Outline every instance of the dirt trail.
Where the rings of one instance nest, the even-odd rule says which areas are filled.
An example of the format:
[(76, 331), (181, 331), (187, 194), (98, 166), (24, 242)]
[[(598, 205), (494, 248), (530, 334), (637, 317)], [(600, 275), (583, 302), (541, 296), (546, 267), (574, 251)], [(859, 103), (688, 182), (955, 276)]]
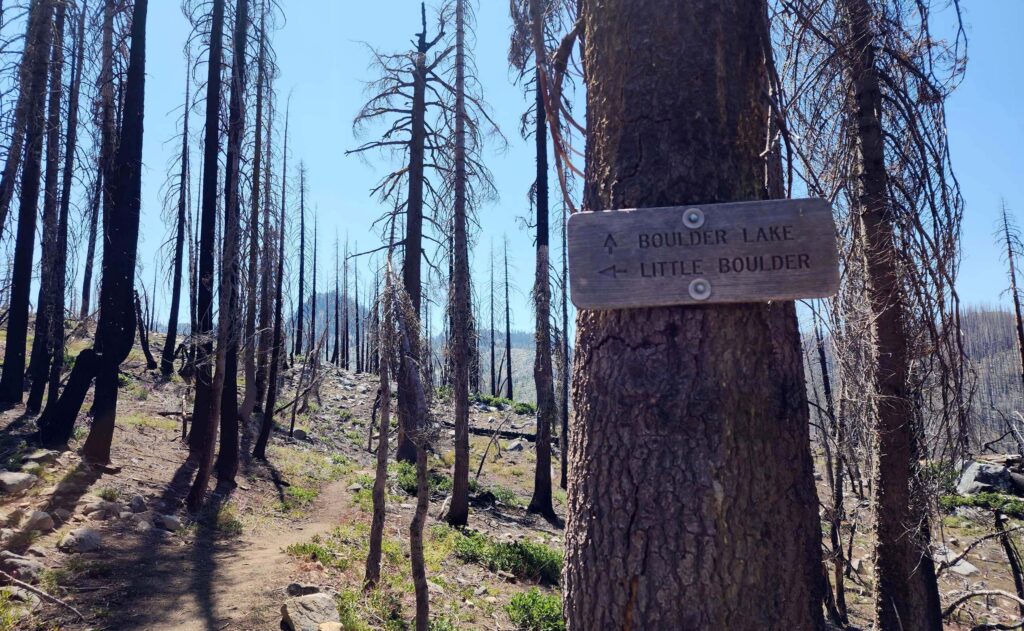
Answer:
[(324, 486), (311, 509), (307, 519), (289, 528), (278, 525), (267, 531), (227, 541), (209, 540), (198, 532), (192, 550), (157, 557), (134, 568), (138, 575), (121, 607), (112, 612), (112, 628), (164, 631), (262, 630), (276, 628), (280, 618), (279, 609), (285, 598), (282, 589), (287, 583), (292, 561), (284, 551), (287, 546), (330, 531), (342, 523), (351, 502), (344, 480)]

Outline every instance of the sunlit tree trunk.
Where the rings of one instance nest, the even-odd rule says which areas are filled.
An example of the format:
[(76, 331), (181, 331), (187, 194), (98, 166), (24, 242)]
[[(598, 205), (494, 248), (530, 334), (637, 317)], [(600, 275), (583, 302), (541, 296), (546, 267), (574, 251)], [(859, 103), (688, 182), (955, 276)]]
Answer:
[[(777, 303), (587, 311), (579, 313), (574, 383), (574, 416), (571, 422), (564, 609), (570, 629), (823, 629), (821, 535), (810, 450), (808, 409), (795, 306), (790, 301)], [(766, 3), (759, 0), (605, 0), (581, 5), (587, 87), (586, 210), (594, 211), (764, 199), (776, 192), (773, 152), (764, 153), (770, 113), (767, 64), (771, 62)]]

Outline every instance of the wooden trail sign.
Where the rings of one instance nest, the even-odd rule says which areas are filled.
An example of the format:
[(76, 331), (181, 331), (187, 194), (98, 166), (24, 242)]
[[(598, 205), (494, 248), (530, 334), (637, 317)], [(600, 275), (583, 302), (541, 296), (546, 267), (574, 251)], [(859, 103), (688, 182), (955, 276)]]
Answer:
[(822, 199), (760, 201), (645, 209), (576, 213), (569, 218), (567, 239), (572, 303), (582, 309), (612, 309), (693, 304), (756, 302), (828, 297), (835, 294), (839, 285), (838, 255), (834, 222), (830, 205)]

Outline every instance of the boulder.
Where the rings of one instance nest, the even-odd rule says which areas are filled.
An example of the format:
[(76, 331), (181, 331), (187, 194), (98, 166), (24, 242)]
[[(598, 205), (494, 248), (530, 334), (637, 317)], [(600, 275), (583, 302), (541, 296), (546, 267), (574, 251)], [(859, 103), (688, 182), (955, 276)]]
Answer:
[(976, 566), (965, 560), (961, 560), (949, 568), (950, 571), (960, 576), (965, 577), (971, 576), (979, 573), (980, 571)]
[(321, 591), (319, 587), (315, 585), (298, 583), (292, 582), (286, 588), (286, 593), (290, 596), (296, 597), (319, 593)]
[(0, 473), (0, 491), (10, 494), (23, 492), (31, 487), (38, 481), (38, 477), (30, 473), (4, 471)]
[(524, 443), (520, 440), (515, 440), (506, 447), (506, 451), (511, 452), (520, 452), (524, 450)]
[(130, 510), (134, 513), (141, 513), (146, 511), (146, 503), (144, 498), (140, 495), (134, 495), (131, 499), (129, 503)]
[(293, 435), (296, 440), (306, 440), (308, 437), (307, 432), (301, 429), (295, 429)]
[(974, 461), (968, 466), (961, 475), (957, 485), (957, 492), (962, 495), (968, 495), (986, 492), (1006, 492), (1011, 490), (1012, 486), (1009, 469), (999, 464)]
[(61, 523), (65, 523), (71, 519), (72, 515), (71, 511), (63, 508), (58, 508), (53, 511), (52, 516)]
[(104, 520), (113, 517), (119, 516), (124, 510), (123, 505), (119, 502), (112, 502), (96, 498), (85, 505), (82, 509), (82, 513), (86, 515), (90, 515), (97, 519)]
[(29, 518), (25, 525), (25, 530), (30, 531), (35, 531), (48, 532), (54, 528), (54, 520), (48, 513), (41, 511), (34, 511), (29, 517)]
[(34, 451), (23, 458), (23, 462), (33, 462), (41, 464), (49, 464), (57, 460), (60, 454), (52, 450), (41, 449)]
[(154, 519), (154, 524), (170, 532), (175, 532), (181, 528), (182, 524), (181, 519), (173, 515), (157, 515)]
[(0, 593), (5, 594), (10, 601), (21, 603), (26, 606), (31, 610), (35, 610), (40, 606), (41, 602), (40, 598), (35, 594), (26, 589), (15, 586), (5, 586), (0, 588)]
[(96, 550), (100, 548), (102, 544), (102, 539), (100, 533), (90, 528), (79, 528), (70, 531), (59, 541), (58, 548), (62, 551), (67, 553), (80, 552), (88, 552)]
[(323, 623), (340, 622), (340, 618), (334, 599), (325, 594), (317, 593), (288, 599), (281, 609), (283, 627), (291, 631), (318, 631)]
[(42, 473), (44, 469), (43, 465), (37, 462), (25, 462), (21, 467), (21, 472), (33, 475), (38, 476)]
[(8, 551), (4, 551), (0, 553), (0, 569), (24, 582), (33, 583), (37, 581), (41, 573), (45, 570), (45, 566), (39, 561), (18, 555)]

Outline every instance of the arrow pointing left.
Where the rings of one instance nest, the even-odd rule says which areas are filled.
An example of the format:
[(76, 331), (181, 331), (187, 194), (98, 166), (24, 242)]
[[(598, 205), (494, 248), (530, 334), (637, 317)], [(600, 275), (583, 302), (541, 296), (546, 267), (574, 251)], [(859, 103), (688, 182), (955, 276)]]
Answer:
[(598, 271), (598, 273), (603, 275), (610, 276), (617, 279), (620, 274), (624, 275), (628, 273), (628, 269), (619, 269), (616, 265), (612, 265), (608, 267)]

